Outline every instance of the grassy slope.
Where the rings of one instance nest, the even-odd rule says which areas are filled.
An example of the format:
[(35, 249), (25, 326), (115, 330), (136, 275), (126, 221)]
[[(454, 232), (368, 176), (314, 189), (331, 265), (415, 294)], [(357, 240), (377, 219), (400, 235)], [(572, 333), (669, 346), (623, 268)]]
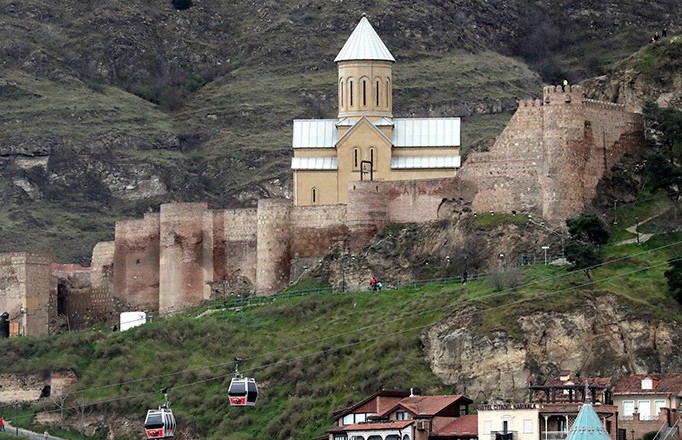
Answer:
[[(668, 297), (664, 274), (667, 260), (682, 254), (682, 234), (661, 235), (641, 245), (616, 246), (616, 242), (629, 234), (623, 230), (632, 224), (634, 213), (646, 219), (660, 210), (659, 200), (635, 207), (623, 207), (612, 241), (606, 248), (607, 259), (613, 262), (593, 271), (594, 284), (586, 285), (587, 279), (582, 273), (551, 266), (525, 266), (525, 285), (512, 292), (496, 292), (485, 282), (471, 282), (467, 285), (427, 285), (423, 287), (376, 293), (362, 292), (281, 299), (242, 312), (223, 311), (197, 318), (206, 307), (122, 333), (91, 331), (48, 338), (22, 338), (0, 342), (8, 371), (39, 373), (50, 368), (72, 368), (79, 372), (81, 394), (72, 394), (68, 405), (84, 402), (124, 398), (97, 406), (99, 411), (123, 416), (133, 423), (140, 423), (146, 407), (157, 405), (159, 388), (169, 386), (181, 429), (202, 433), (202, 439), (310, 439), (328, 428), (331, 413), (383, 387), (419, 387), (427, 393), (454, 392), (454, 388), (442, 384), (431, 372), (421, 355), (420, 331), (466, 305), (476, 304), (481, 310), (472, 329), (483, 334), (501, 330), (522, 338), (514, 316), (535, 311), (575, 310), (587, 296), (611, 292), (617, 295), (620, 303), (631, 310), (633, 315), (680, 321), (679, 306)], [(258, 407), (248, 410), (227, 407), (225, 391), (230, 379), (234, 356), (249, 358), (242, 371), (257, 378), (262, 389)], [(17, 423), (28, 421), (19, 414), (13, 414)]]

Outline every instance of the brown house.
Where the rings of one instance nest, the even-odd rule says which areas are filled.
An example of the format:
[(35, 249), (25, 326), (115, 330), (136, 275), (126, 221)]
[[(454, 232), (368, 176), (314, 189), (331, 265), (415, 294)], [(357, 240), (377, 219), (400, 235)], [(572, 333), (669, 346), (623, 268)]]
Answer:
[(658, 440), (679, 439), (679, 409), (682, 404), (682, 373), (673, 373), (671, 374), (636, 374), (622, 377), (614, 389), (613, 394), (613, 399), (619, 410), (619, 425), (621, 429), (621, 436), (629, 440), (642, 438), (646, 433), (659, 432)]
[(477, 438), (477, 430), (476, 416), (469, 415), (469, 405), (474, 401), (462, 395), (428, 396), (409, 395), (399, 398), (402, 392), (380, 392), (360, 403), (339, 413), (335, 417), (336, 427), (328, 431), (330, 440), (468, 440)]

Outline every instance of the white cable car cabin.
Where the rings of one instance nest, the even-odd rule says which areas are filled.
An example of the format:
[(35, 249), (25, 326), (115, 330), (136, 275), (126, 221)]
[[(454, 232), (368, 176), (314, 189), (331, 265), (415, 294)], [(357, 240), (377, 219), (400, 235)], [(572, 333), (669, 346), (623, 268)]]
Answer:
[(230, 406), (242, 407), (245, 406), (255, 406), (258, 395), (257, 385), (255, 379), (246, 377), (234, 377), (231, 381), (228, 391), (229, 400)]
[(176, 424), (172, 411), (168, 408), (161, 408), (157, 410), (148, 410), (144, 425), (146, 431), (147, 439), (173, 438)]

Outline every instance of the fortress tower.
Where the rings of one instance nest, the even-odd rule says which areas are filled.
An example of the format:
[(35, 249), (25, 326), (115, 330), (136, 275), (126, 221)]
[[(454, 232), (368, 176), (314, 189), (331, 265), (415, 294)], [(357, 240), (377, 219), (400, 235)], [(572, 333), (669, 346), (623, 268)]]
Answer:
[(335, 59), (338, 66), (338, 119), (294, 120), (293, 139), (294, 157), (292, 161), (295, 206), (347, 204), (349, 183), (360, 180), (397, 181), (453, 177), (460, 164), (460, 118), (394, 118), (392, 107), (392, 69), (395, 59), (364, 15)]

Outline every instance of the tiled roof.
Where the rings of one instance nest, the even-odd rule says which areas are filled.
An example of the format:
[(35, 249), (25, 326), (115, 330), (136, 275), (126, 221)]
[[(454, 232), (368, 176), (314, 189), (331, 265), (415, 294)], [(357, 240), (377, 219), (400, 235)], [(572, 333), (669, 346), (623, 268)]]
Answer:
[(462, 395), (446, 395), (444, 396), (411, 396), (403, 399), (394, 407), (384, 412), (379, 416), (384, 416), (391, 412), (400, 406), (411, 412), (417, 416), (433, 416), (449, 406), (461, 400), (462, 403), (469, 404), (473, 402), (470, 399)]
[(457, 418), (440, 429), (435, 433), (444, 436), (466, 436), (473, 437), (478, 435), (478, 428), (477, 424), (478, 420), (478, 415), (464, 415)]
[(378, 398), (379, 396), (388, 397), (404, 398), (410, 395), (410, 392), (406, 390), (381, 390), (377, 392), (359, 402), (352, 405), (348, 407), (335, 412), (333, 415), (333, 420), (337, 420), (342, 417), (352, 412), (356, 409), (360, 407), (374, 399)]
[[(639, 394), (665, 394), (672, 393), (677, 395), (682, 393), (682, 373), (675, 373), (671, 374), (639, 374), (623, 376), (614, 389), (613, 394), (616, 395)], [(653, 379), (653, 387), (649, 390), (642, 390), (641, 383), (644, 378), (649, 378)]]
[(581, 408), (574, 423), (570, 429), (566, 440), (610, 440), (611, 438), (609, 434), (606, 430), (602, 422), (597, 414), (594, 410), (591, 404), (584, 404)]
[(394, 421), (372, 422), (357, 423), (353, 424), (343, 427), (343, 431), (370, 431), (375, 430), (398, 429), (403, 429), (408, 426), (415, 422), (412, 420), (406, 420), (402, 421)]
[(381, 39), (368, 21), (364, 15), (335, 59), (334, 62), (357, 60), (382, 60), (394, 62), (395, 60)]

